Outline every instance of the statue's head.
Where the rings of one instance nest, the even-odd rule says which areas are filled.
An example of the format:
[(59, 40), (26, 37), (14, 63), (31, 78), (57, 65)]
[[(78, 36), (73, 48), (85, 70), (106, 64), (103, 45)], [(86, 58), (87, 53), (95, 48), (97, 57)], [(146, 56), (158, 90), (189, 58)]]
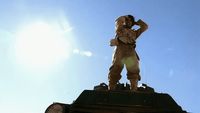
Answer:
[(127, 15), (125, 16), (126, 18), (126, 26), (130, 28), (133, 26), (134, 26), (135, 22), (135, 18), (131, 15)]
[(115, 23), (116, 25), (116, 29), (122, 26), (129, 28), (130, 28), (135, 25), (135, 20), (133, 16), (131, 15), (123, 15), (125, 16), (120, 16), (120, 17), (116, 19)]

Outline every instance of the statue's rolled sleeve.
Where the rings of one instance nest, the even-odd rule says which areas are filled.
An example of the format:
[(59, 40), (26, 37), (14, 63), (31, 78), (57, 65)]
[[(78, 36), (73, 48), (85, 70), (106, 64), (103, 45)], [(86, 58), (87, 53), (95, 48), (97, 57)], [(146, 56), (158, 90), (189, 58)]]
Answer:
[(138, 38), (142, 33), (148, 29), (148, 25), (143, 21), (140, 19), (137, 21), (137, 25), (141, 27), (137, 30), (136, 31), (136, 37)]

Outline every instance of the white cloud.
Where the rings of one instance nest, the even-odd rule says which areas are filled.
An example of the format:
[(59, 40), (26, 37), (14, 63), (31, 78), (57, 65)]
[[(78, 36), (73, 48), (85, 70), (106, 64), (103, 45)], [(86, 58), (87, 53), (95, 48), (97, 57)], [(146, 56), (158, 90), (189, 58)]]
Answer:
[(92, 56), (92, 52), (88, 51), (83, 51), (82, 53), (81, 51), (81, 55), (86, 55), (84, 56), (91, 57)]
[(80, 51), (78, 49), (74, 49), (73, 52), (75, 54), (80, 54)]
[(82, 51), (78, 49), (74, 49), (73, 52), (74, 54), (78, 54), (82, 56), (90, 57), (94, 54), (90, 51)]

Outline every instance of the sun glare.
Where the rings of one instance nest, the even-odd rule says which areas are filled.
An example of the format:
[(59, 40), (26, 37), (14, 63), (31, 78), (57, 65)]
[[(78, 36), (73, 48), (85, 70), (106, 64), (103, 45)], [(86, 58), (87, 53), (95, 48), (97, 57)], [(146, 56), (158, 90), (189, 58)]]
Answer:
[(59, 28), (44, 22), (36, 22), (38, 23), (33, 23), (24, 27), (20, 29), (16, 35), (16, 44), (15, 49), (17, 62), (21, 64), (26, 67), (35, 68), (42, 68), (40, 69), (49, 68), (60, 63), (64, 60), (68, 58), (71, 50), (71, 46), (70, 43), (65, 34), (66, 32), (63, 30)]

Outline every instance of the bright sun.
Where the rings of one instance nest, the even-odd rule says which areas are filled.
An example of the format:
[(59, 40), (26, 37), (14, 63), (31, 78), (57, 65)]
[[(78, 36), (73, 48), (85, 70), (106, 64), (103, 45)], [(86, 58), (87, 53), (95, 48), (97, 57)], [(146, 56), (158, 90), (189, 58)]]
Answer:
[(16, 42), (15, 49), (17, 61), (21, 64), (26, 67), (34, 68), (38, 68), (42, 69), (49, 68), (59, 63), (60, 63), (68, 57), (72, 49), (70, 43), (65, 34), (66, 32), (63, 30), (59, 28), (44, 22), (37, 22), (26, 26), (20, 29), (16, 35)]

